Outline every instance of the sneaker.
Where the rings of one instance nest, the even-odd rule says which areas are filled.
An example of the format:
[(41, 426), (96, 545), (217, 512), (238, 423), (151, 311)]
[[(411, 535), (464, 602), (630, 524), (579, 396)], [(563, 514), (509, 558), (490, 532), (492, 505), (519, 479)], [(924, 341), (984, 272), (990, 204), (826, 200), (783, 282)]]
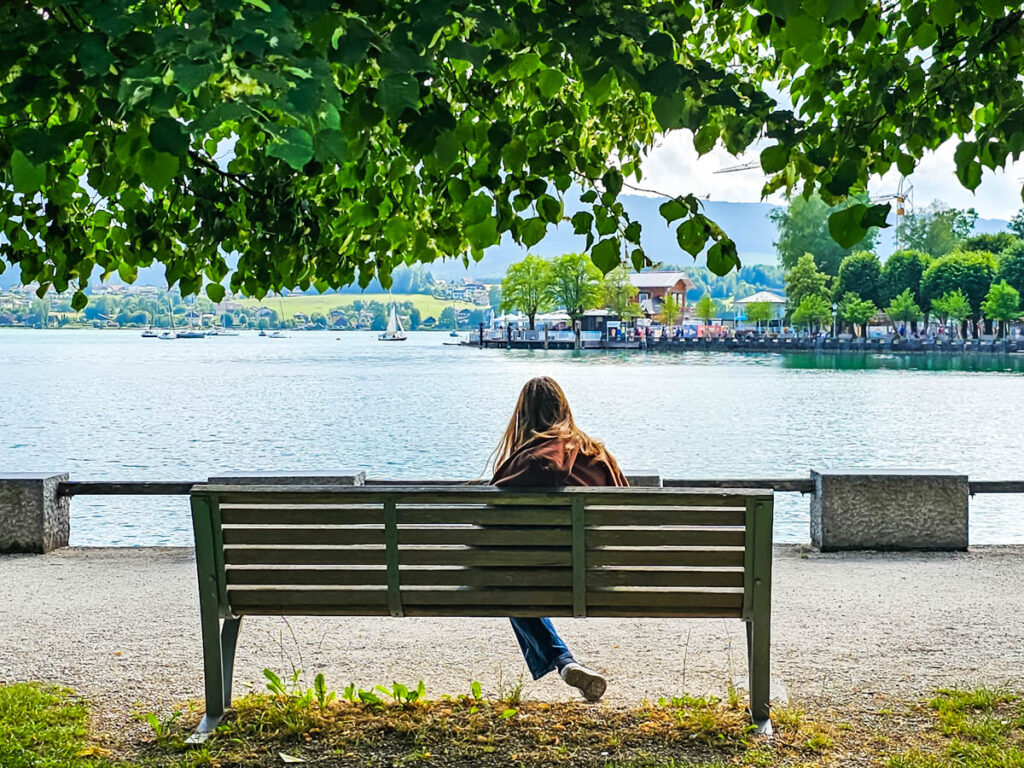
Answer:
[(584, 697), (591, 702), (598, 701), (606, 691), (607, 685), (606, 679), (598, 673), (575, 662), (571, 662), (561, 669), (560, 674), (562, 678), (567, 684), (580, 690)]

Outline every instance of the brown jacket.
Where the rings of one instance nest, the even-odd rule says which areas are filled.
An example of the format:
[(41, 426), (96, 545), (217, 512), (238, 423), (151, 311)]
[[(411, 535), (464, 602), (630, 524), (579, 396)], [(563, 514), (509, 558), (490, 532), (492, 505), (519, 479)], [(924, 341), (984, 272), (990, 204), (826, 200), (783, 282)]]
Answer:
[(564, 440), (556, 438), (538, 438), (529, 442), (518, 450), (496, 470), (492, 484), (498, 486), (513, 487), (612, 486), (628, 486), (627, 481), (619, 470), (608, 461), (580, 453), (578, 447), (569, 448)]

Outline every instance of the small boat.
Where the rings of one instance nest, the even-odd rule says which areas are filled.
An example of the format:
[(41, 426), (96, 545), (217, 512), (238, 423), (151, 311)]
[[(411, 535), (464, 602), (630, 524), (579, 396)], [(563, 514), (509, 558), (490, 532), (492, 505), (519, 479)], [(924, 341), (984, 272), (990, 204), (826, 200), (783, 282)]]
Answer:
[(379, 334), (378, 339), (381, 341), (404, 341), (408, 338), (404, 333), (402, 326), (396, 312), (394, 305), (392, 303), (387, 327), (384, 333)]
[(288, 338), (285, 334), (280, 331), (275, 331), (269, 334), (268, 333), (268, 338), (280, 339), (281, 338)]
[(166, 330), (159, 333), (158, 338), (162, 340), (173, 340), (179, 337), (173, 330)]
[(150, 327), (142, 332), (141, 336), (144, 338), (158, 338), (160, 334), (151, 327)]
[(449, 333), (450, 338), (451, 337), (457, 338), (459, 337), (459, 333), (454, 330)]
[(206, 334), (204, 332), (192, 329), (184, 331), (178, 332), (177, 338), (182, 339), (190, 339), (205, 338)]
[(262, 330), (261, 328), (258, 335), (262, 337), (266, 337), (268, 335), (265, 330)]

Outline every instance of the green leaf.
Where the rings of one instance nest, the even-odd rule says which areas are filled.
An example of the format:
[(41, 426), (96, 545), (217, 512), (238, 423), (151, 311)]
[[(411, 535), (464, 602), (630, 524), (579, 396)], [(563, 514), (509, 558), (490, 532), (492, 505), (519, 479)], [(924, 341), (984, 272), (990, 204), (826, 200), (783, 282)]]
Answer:
[(243, 0), (244, 3), (251, 5), (255, 7), (268, 13), (272, 12), (271, 11), (271, 7), (263, 0)]
[(595, 265), (606, 275), (621, 263), (621, 259), (620, 255), (621, 251), (620, 244), (617, 238), (606, 238), (597, 243), (591, 250), (591, 259)]
[(720, 134), (717, 124), (708, 123), (701, 127), (694, 135), (694, 146), (699, 155), (703, 155), (709, 152), (714, 146)]
[(735, 268), (740, 267), (740, 263), (734, 242), (727, 239), (716, 243), (708, 250), (707, 257), (707, 266), (710, 271), (718, 276), (722, 276), (726, 275)]
[(581, 211), (574, 214), (571, 218), (571, 222), (574, 228), (574, 233), (580, 235), (588, 233), (591, 229), (593, 221), (593, 215), (585, 211)]
[(15, 148), (23, 153), (27, 159), (33, 163), (40, 164), (47, 162), (61, 152), (66, 146), (66, 142), (61, 142), (54, 135), (31, 128), (27, 128), (14, 133), (11, 142)]
[(664, 219), (669, 223), (686, 216), (689, 212), (687, 208), (682, 203), (674, 199), (664, 202), (659, 208), (659, 212)]
[(964, 141), (960, 143), (954, 153), (954, 160), (956, 164), (956, 172), (958, 178), (964, 186), (972, 190), (981, 184), (982, 171), (980, 163), (976, 162), (977, 152), (977, 143)]
[(20, 150), (15, 149), (11, 157), (12, 173), (12, 179), (15, 193), (32, 194), (40, 190), (46, 179), (46, 166), (33, 164)]
[(621, 172), (614, 168), (606, 170), (602, 177), (602, 183), (607, 191), (616, 197), (623, 188), (623, 178)]
[(155, 150), (182, 157), (186, 155), (189, 145), (189, 138), (178, 121), (168, 117), (159, 117), (154, 121), (149, 130), (149, 136), (151, 144)]
[(190, 94), (200, 85), (206, 82), (216, 69), (214, 65), (207, 63), (180, 63), (173, 66), (174, 83), (186, 94)]
[(460, 204), (464, 203), (468, 198), (470, 191), (470, 187), (468, 183), (462, 179), (453, 178), (448, 181), (447, 187), (448, 192), (453, 202)]
[(563, 87), (565, 78), (560, 71), (553, 69), (545, 69), (537, 76), (537, 85), (541, 95), (544, 99), (549, 99), (556, 95)]
[(862, 218), (861, 225), (866, 228), (886, 228), (890, 226), (887, 222), (888, 216), (891, 210), (891, 203), (884, 203), (870, 206)]
[(511, 76), (517, 79), (524, 79), (530, 76), (541, 67), (541, 58), (537, 53), (529, 52), (515, 58), (509, 68), (509, 72)]
[(930, 4), (930, 14), (934, 23), (942, 27), (949, 25), (954, 21), (959, 5), (957, 0), (932, 0)]
[(418, 80), (409, 73), (396, 73), (388, 76), (381, 81), (377, 96), (377, 101), (387, 116), (393, 119), (398, 119), (406, 109), (413, 109), (418, 106), (420, 86)]
[(226, 294), (225, 287), (218, 283), (210, 283), (205, 286), (205, 291), (210, 300), (216, 303), (220, 303), (224, 298)]
[(788, 164), (789, 158), (789, 148), (781, 144), (778, 144), (767, 148), (760, 153), (760, 163), (763, 171), (767, 174), (773, 174), (779, 172)]
[(665, 96), (660, 96), (655, 99), (653, 106), (653, 112), (662, 130), (667, 131), (684, 127), (685, 96), (681, 93), (675, 93)]
[(483, 249), (488, 247), (497, 243), (499, 239), (496, 219), (488, 217), (484, 221), (466, 227), (464, 231), (467, 239), (473, 247)]
[(693, 216), (679, 225), (676, 232), (677, 241), (681, 248), (696, 257), (703, 249), (710, 235), (708, 225), (702, 216)]
[(354, 226), (365, 227), (375, 222), (377, 217), (377, 212), (375, 207), (369, 203), (365, 202), (361, 202), (352, 207), (349, 213), (349, 220)]
[(542, 219), (537, 217), (533, 217), (522, 222), (519, 227), (519, 234), (522, 242), (527, 248), (537, 244), (544, 238), (547, 228), (547, 223)]
[(344, 163), (348, 158), (346, 137), (339, 131), (335, 130), (325, 130), (316, 134), (317, 149), (316, 154), (317, 159), (323, 161), (332, 160), (339, 164)]
[(549, 195), (543, 195), (538, 199), (537, 204), (538, 211), (541, 217), (546, 221), (552, 223), (557, 223), (561, 220), (562, 214), (562, 206), (559, 200)]
[(101, 33), (92, 33), (84, 35), (76, 53), (76, 57), (85, 77), (91, 78), (107, 72), (114, 59), (106, 44), (106, 36)]
[(490, 216), (493, 204), (491, 198), (483, 194), (477, 194), (468, 200), (460, 212), (460, 216), (463, 221), (468, 224), (476, 224), (481, 222)]
[(148, 148), (143, 150), (140, 156), (139, 171), (143, 182), (153, 190), (160, 190), (169, 185), (179, 171), (179, 158), (173, 155)]
[(71, 299), (71, 305), (72, 309), (78, 312), (85, 308), (89, 300), (82, 290), (76, 290)]
[(596, 106), (600, 106), (606, 102), (610, 96), (612, 85), (615, 79), (614, 70), (609, 69), (596, 83), (585, 89), (586, 96), (591, 99)]
[(295, 170), (300, 170), (313, 158), (313, 145), (312, 136), (302, 128), (294, 127), (287, 127), (280, 131), (276, 140), (267, 146), (267, 156), (280, 158)]
[(830, 233), (835, 241), (844, 248), (851, 248), (855, 245), (867, 234), (867, 230), (861, 223), (867, 211), (867, 206), (863, 204), (856, 204), (836, 212), (829, 216), (828, 225)]

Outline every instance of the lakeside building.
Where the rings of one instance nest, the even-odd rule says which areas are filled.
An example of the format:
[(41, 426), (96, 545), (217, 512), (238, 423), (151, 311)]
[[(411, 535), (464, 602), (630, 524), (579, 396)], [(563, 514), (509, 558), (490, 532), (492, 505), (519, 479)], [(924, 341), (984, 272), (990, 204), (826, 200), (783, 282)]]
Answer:
[(672, 294), (680, 307), (680, 318), (685, 317), (687, 313), (686, 292), (696, 287), (696, 283), (686, 277), (684, 273), (676, 271), (649, 271), (629, 274), (630, 283), (639, 290), (633, 301), (638, 304), (646, 317), (651, 318), (659, 314), (666, 296)]
[(748, 304), (761, 303), (767, 303), (772, 306), (773, 316), (768, 324), (768, 328), (780, 327), (786, 310), (787, 298), (768, 291), (761, 291), (742, 299), (738, 299), (733, 302), (736, 309), (735, 316), (737, 322), (746, 321), (746, 312)]

